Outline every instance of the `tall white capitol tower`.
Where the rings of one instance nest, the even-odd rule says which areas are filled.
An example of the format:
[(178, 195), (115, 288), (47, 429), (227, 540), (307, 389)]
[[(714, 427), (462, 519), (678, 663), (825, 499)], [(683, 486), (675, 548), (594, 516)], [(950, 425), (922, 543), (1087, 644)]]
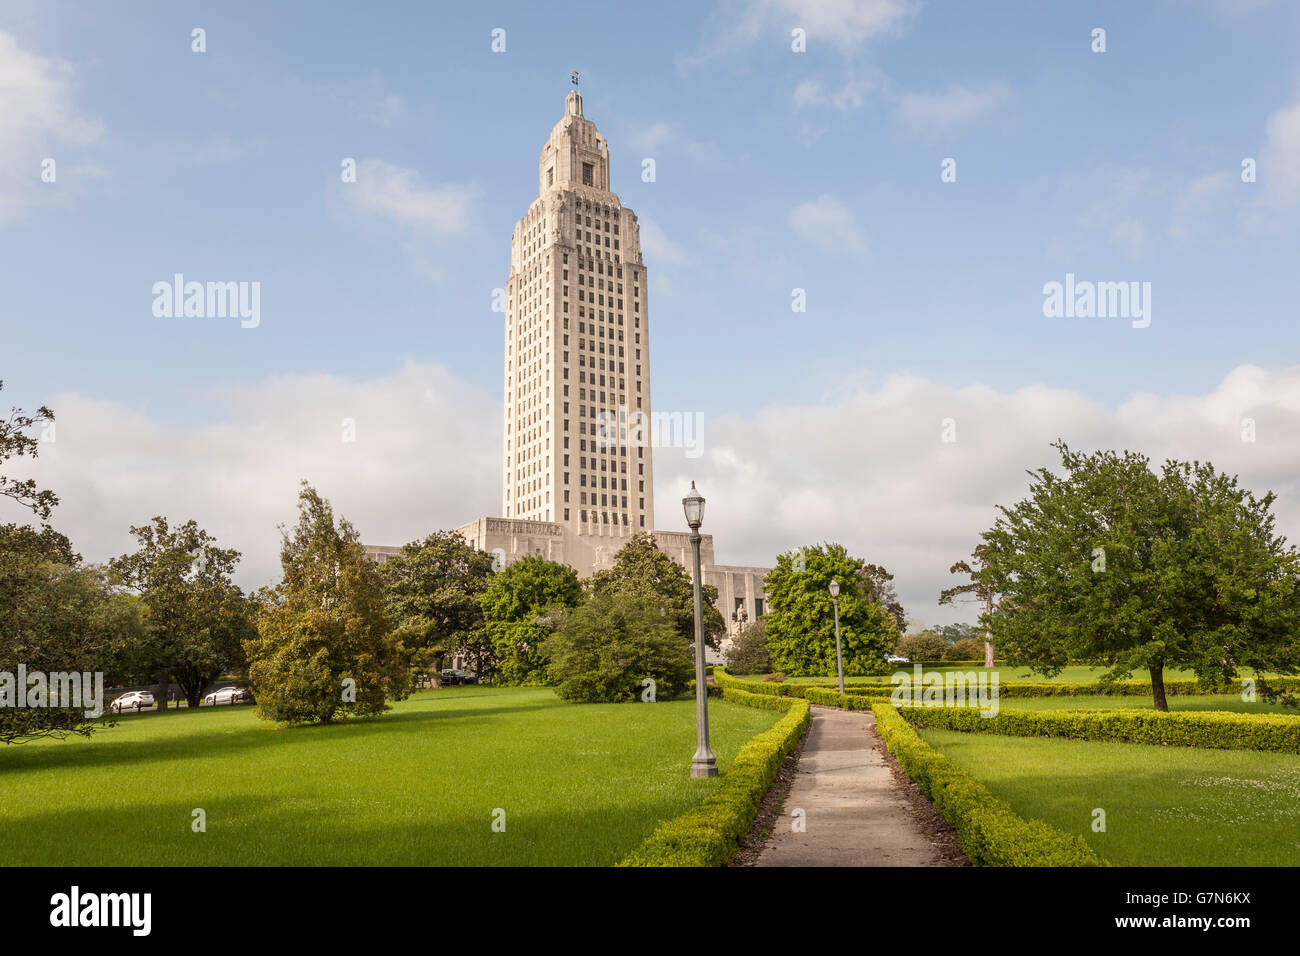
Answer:
[(583, 113), (582, 96), (574, 90), (566, 96), (564, 117), (554, 126), (540, 156), (538, 197), (514, 229), (506, 294), (502, 510), (505, 517), (557, 522), (579, 535), (620, 536), (654, 528), (652, 457), (649, 448), (604, 439), (627, 414), (650, 412), (647, 287), (636, 216), (610, 189), (609, 145)]
[[(502, 517), (482, 517), (454, 529), (475, 547), (497, 556), (500, 568), (528, 554), (567, 564), (584, 577), (613, 564), (616, 553), (633, 534), (649, 531), (658, 547), (690, 571), (689, 537), (681, 511), (673, 508), (667, 517), (673, 532), (654, 529), (652, 446), (623, 439), (623, 416), (651, 415), (647, 287), (636, 215), (611, 192), (609, 145), (583, 113), (583, 99), (575, 89), (566, 95), (564, 116), (553, 128), (539, 158), (538, 196), (513, 230), (505, 307)], [(768, 568), (716, 565), (712, 535), (704, 534), (701, 545), (702, 577), (718, 589), (718, 605), (731, 629), (764, 613), (763, 579)], [(366, 545), (366, 554), (379, 563), (401, 550), (397, 546)]]

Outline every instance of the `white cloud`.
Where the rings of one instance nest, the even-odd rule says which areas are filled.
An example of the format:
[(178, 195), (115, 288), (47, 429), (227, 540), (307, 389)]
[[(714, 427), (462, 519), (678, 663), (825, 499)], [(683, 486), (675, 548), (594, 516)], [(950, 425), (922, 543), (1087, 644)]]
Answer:
[(1176, 240), (1189, 240), (1213, 229), (1213, 220), (1226, 211), (1221, 208), (1235, 182), (1240, 183), (1239, 175), (1229, 172), (1218, 172), (1202, 176), (1192, 181), (1183, 189), (1172, 207), (1167, 235)]
[(687, 253), (678, 245), (672, 241), (655, 221), (642, 216), (639, 221), (640, 240), (642, 251), (651, 262), (683, 265), (690, 261)]
[[(52, 524), (69, 535), (87, 560), (104, 560), (132, 549), (128, 528), (161, 514), (176, 522), (194, 518), (224, 545), (244, 552), (239, 579), (247, 588), (279, 579), (277, 524), (294, 522), (299, 480), (309, 479), (358, 529), (367, 543), (397, 544), (500, 510), (500, 399), (458, 379), (444, 367), (410, 362), (387, 376), (365, 382), (328, 375), (285, 375), (253, 384), (226, 387), (216, 396), (220, 411), (211, 423), (197, 427), (170, 426), (119, 404), (74, 394), (52, 396), (48, 402), (57, 415), (57, 441), (42, 446), (38, 460), (22, 462), (28, 474), (61, 496)], [(0, 522), (31, 518), (4, 499), (0, 499)], [(356, 442), (342, 441), (344, 418), (355, 420)]]
[(797, 235), (806, 240), (822, 246), (857, 253), (866, 252), (867, 240), (851, 212), (840, 201), (829, 195), (822, 195), (817, 200), (801, 204), (790, 213), (789, 222)]
[[(68, 200), (85, 180), (77, 175), (77, 151), (98, 143), (104, 134), (101, 123), (78, 115), (72, 103), (75, 73), (72, 65), (62, 59), (45, 57), (20, 49), (16, 36), (0, 30), (0, 222), (22, 219), (34, 207)], [(41, 182), (42, 161), (47, 157), (55, 159), (57, 179), (53, 184)], [(102, 174), (103, 168), (86, 162), (79, 168)]]
[(995, 81), (977, 89), (955, 84), (942, 93), (906, 93), (899, 97), (894, 116), (896, 123), (910, 134), (925, 139), (939, 139), (949, 137), (969, 126), (987, 119), (1005, 105), (1010, 99), (1011, 89), (1005, 82)]
[(1136, 258), (1142, 255), (1147, 249), (1147, 231), (1143, 220), (1129, 217), (1124, 219), (1117, 223), (1112, 231), (1112, 239), (1129, 257)]
[(851, 71), (846, 74), (842, 85), (836, 90), (827, 90), (819, 80), (805, 80), (796, 85), (792, 98), (792, 105), (796, 111), (817, 107), (830, 107), (845, 113), (860, 109), (871, 95), (882, 90), (885, 85), (883, 74), (873, 70), (863, 73)]
[(707, 38), (700, 58), (727, 52), (763, 37), (779, 37), (787, 46), (791, 41), (791, 31), (796, 28), (805, 29), (810, 52), (819, 44), (827, 44), (845, 53), (855, 52), (871, 39), (902, 32), (921, 8), (920, 0), (730, 0), (719, 5), (706, 28)]
[[(903, 375), (890, 376), (876, 390), (864, 390), (829, 404), (771, 405), (751, 417), (727, 416), (705, 419), (703, 457), (687, 460), (681, 450), (657, 450), (655, 460), (660, 526), (673, 527), (678, 514), (672, 506), (693, 479), (708, 500), (705, 531), (714, 535), (717, 559), (726, 563), (769, 565), (777, 552), (828, 539), (890, 569), (908, 610), (929, 622), (954, 619), (954, 612), (937, 606), (938, 591), (954, 583), (946, 569), (966, 556), (996, 518), (996, 504), (1010, 505), (1024, 496), (1028, 486), (1027, 470), (1060, 462), (1049, 443), (1061, 437), (1075, 449), (1125, 448), (1146, 453), (1157, 464), (1166, 457), (1209, 460), (1221, 469), (1240, 475), (1245, 488), (1278, 492), (1279, 531), (1295, 540), (1300, 534), (1300, 445), (1292, 437), (1300, 431), (1300, 367), (1271, 370), (1245, 366), (1233, 370), (1211, 393), (1193, 396), (1136, 395), (1114, 412), (1073, 391), (1037, 385), (1006, 393), (979, 386), (960, 388)], [(1241, 441), (1241, 418), (1255, 418), (1259, 439), (1253, 444)], [(957, 442), (945, 445), (939, 438), (944, 418), (956, 420)]]
[(1262, 189), (1264, 207), (1278, 211), (1288, 211), (1300, 204), (1300, 99), (1293, 103), (1276, 111), (1268, 117), (1266, 129), (1266, 143), (1258, 164), (1258, 181)]
[(461, 183), (451, 183), (435, 187), (428, 186), (417, 171), (400, 167), (377, 158), (367, 158), (358, 162), (356, 183), (339, 183), (344, 199), (356, 209), (367, 214), (383, 217), (421, 233), (453, 236), (467, 232), (471, 219), (471, 209), (479, 194), (477, 185)]
[[(709, 501), (706, 525), (721, 563), (769, 565), (777, 552), (831, 539), (892, 570), (908, 611), (930, 622), (952, 619), (953, 612), (936, 607), (937, 592), (952, 583), (946, 569), (970, 550), (996, 517), (996, 504), (1012, 504), (1027, 491), (1026, 469), (1057, 464), (1050, 442), (1060, 437), (1079, 450), (1132, 448), (1153, 458), (1204, 459), (1241, 478), (1245, 488), (1278, 492), (1279, 532), (1297, 539), (1300, 526), (1300, 369), (1241, 366), (1205, 395), (1135, 395), (1113, 412), (1074, 391), (1033, 385), (1008, 393), (981, 386), (959, 388), (903, 374), (818, 404), (773, 404), (750, 416), (706, 417), (702, 458), (686, 459), (681, 448), (655, 450), (659, 527), (681, 529), (676, 501), (693, 478)], [(443, 367), (410, 362), (388, 375), (365, 381), (322, 375), (289, 375), (222, 390), (218, 417), (199, 428), (170, 426), (121, 405), (73, 394), (49, 398), (58, 418), (58, 441), (42, 447), (39, 460), (12, 462), (63, 498), (53, 521), (89, 560), (103, 560), (131, 549), (127, 528), (160, 513), (178, 521), (193, 517), (222, 542), (245, 553), (239, 581), (247, 588), (278, 578), (278, 524), (294, 521), (298, 481), (306, 477), (356, 525), (367, 543), (397, 544), (500, 510), (500, 397), (467, 384)], [(0, 521), (29, 519), (7, 500), (0, 500)], [(357, 443), (341, 442), (341, 419), (356, 419)], [(1241, 442), (1242, 418), (1256, 421), (1257, 442)], [(956, 443), (939, 440), (944, 418), (956, 420)]]

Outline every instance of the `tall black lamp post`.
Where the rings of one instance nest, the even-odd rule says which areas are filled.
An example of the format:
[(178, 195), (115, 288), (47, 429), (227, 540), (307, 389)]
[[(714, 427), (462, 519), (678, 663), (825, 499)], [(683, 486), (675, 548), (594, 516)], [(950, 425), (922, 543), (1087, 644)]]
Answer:
[(695, 650), (696, 660), (697, 736), (698, 747), (691, 764), (691, 777), (696, 778), (713, 777), (718, 775), (716, 759), (710, 748), (709, 739), (707, 693), (704, 652), (701, 566), (700, 553), (701, 537), (699, 530), (702, 524), (705, 500), (696, 490), (692, 481), (691, 493), (682, 500), (687, 523), (691, 530), (690, 540), (693, 553)]

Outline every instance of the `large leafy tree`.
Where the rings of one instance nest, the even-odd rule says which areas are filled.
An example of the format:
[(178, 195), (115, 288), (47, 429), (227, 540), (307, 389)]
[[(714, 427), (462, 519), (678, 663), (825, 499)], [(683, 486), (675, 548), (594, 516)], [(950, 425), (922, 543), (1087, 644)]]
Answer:
[(453, 531), (438, 531), (421, 540), (410, 542), (380, 567), (387, 597), (387, 612), (402, 628), (403, 640), (409, 650), (431, 667), (443, 653), (460, 652), (475, 660), (476, 673), (481, 675), (492, 670), (495, 662), (495, 649), (485, 630), (481, 599), (493, 573), (493, 556), (470, 545), (461, 535)]
[[(28, 526), (0, 525), (0, 670), (14, 675), (23, 663), (29, 672), (101, 672), (110, 683), (144, 640), (144, 626), (139, 605), (132, 596), (116, 593), (104, 568), (80, 563), (65, 536), (46, 528), (38, 532)], [(25, 708), (0, 707), (0, 743), (22, 742), (44, 736), (89, 735), (99, 722), (86, 716), (87, 707)]]
[(654, 681), (655, 699), (667, 699), (685, 692), (694, 673), (694, 654), (682, 640), (672, 615), (652, 596), (630, 592), (597, 593), (587, 603), (564, 615), (561, 624), (546, 641), (545, 652), (551, 660), (552, 680), (561, 699), (578, 702), (623, 702), (640, 700), (645, 692), (643, 684), (647, 678)]
[[(976, 545), (970, 562), (964, 560), (956, 562), (949, 569), (950, 573), (966, 575), (968, 581), (940, 591), (939, 604), (953, 605), (963, 603), (974, 603), (979, 605), (986, 620), (990, 619), (997, 609), (997, 594), (987, 580), (988, 576), (983, 573), (988, 545)], [(994, 650), (990, 633), (985, 630), (983, 650), (986, 668), (994, 667)], [(973, 634), (964, 634), (954, 637), (946, 632), (944, 636), (954, 641), (973, 638)]]
[(345, 518), (336, 519), (331, 505), (304, 481), (299, 497), (299, 521), (292, 530), (283, 530), (281, 554), (283, 580), (275, 589), (264, 593), (255, 636), (244, 643), (260, 717), (290, 724), (333, 721), (341, 716), (378, 714), (388, 708), (387, 700), (402, 699), (410, 692), (408, 663), (385, 610), (385, 593), (378, 569), (365, 558), (357, 531)]
[(525, 556), (493, 575), (487, 588), (480, 597), (487, 634), (492, 641), (498, 661), (501, 683), (512, 685), (535, 685), (548, 683), (548, 660), (543, 644), (558, 622), (557, 609), (578, 607), (583, 599), (583, 589), (575, 571), (568, 566), (536, 556)]
[[(113, 673), (143, 633), (139, 608), (130, 597), (115, 593), (102, 567), (84, 566), (67, 537), (44, 524), (59, 501), (54, 492), (38, 488), (34, 479), (17, 480), (0, 473), (0, 495), (30, 511), (43, 522), (40, 529), (11, 523), (0, 525), (0, 670), (14, 675), (22, 663), (32, 672)], [(0, 708), (0, 742), (21, 742), (42, 737), (92, 733), (98, 722), (85, 716), (86, 708)], [(0, 421), (0, 466), (16, 457), (38, 457), (38, 440), (31, 431), (54, 421), (53, 413), (43, 406), (33, 415), (12, 407), (7, 418)], [(14, 687), (15, 693), (25, 693), (27, 688)]]
[[(675, 562), (657, 546), (651, 533), (641, 532), (632, 537), (617, 553), (612, 568), (596, 572), (589, 581), (591, 594), (604, 596), (623, 594), (644, 598), (662, 608), (686, 643), (694, 646), (694, 595), (692, 579), (685, 569)], [(716, 650), (726, 631), (725, 621), (716, 606), (717, 590), (715, 586), (706, 584), (702, 586), (704, 643)]]
[(198, 706), (204, 687), (224, 672), (244, 666), (241, 642), (253, 634), (253, 609), (230, 578), (239, 560), (239, 551), (217, 547), (215, 539), (191, 520), (173, 528), (165, 517), (155, 517), (150, 524), (129, 529), (137, 542), (137, 550), (109, 562), (118, 582), (141, 597), (148, 638), (140, 663), (147, 676), (156, 679), (160, 715), (172, 680), (176, 680), (191, 707)]
[(981, 583), (1002, 596), (999, 610), (984, 620), (1008, 661), (1053, 675), (1071, 660), (1109, 668), (1105, 679), (1118, 679), (1139, 668), (1150, 673), (1156, 710), (1167, 710), (1163, 676), (1166, 667), (1191, 669), (1203, 682), (1220, 683), (1253, 671), (1266, 698), (1278, 694), (1257, 676), (1263, 672), (1293, 674), (1300, 670), (1300, 554), (1274, 531), (1273, 493), (1258, 498), (1208, 463), (1167, 461), (1157, 473), (1144, 455), (1128, 452), (1075, 453), (1058, 441), (1063, 475), (1042, 467), (1034, 473), (1028, 497), (1001, 512), (993, 528), (982, 535), (986, 546)]
[(833, 578), (841, 587), (839, 599), (842, 654), (845, 675), (870, 675), (887, 673), (886, 658), (897, 642), (897, 623), (893, 616), (865, 590), (863, 580), (864, 560), (850, 556), (842, 545), (828, 543), (778, 555), (776, 567), (765, 578), (764, 586), (768, 604), (765, 627), (772, 668), (800, 676), (831, 676), (837, 673), (834, 610), (828, 587)]

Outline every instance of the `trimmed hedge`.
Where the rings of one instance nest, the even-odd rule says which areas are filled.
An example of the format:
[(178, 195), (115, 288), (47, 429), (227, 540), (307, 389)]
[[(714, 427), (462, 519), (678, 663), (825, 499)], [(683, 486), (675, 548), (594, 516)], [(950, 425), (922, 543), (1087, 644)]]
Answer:
[[(1061, 696), (1132, 696), (1153, 697), (1151, 681), (1083, 682), (1020, 682), (999, 680), (998, 690), (999, 696), (1009, 698), (1031, 698)], [(1193, 679), (1171, 679), (1164, 682), (1166, 695), (1232, 694), (1241, 692), (1240, 682), (1202, 684)], [(878, 683), (846, 685), (846, 692), (856, 694), (890, 696), (898, 684)], [(1281, 690), (1292, 692), (1300, 691), (1300, 678), (1271, 678), (1269, 684)]]
[(804, 700), (754, 693), (728, 685), (725, 679), (719, 680), (720, 667), (713, 674), (721, 685), (724, 698), (743, 705), (785, 711), (785, 715), (769, 730), (757, 735), (747, 742), (717, 785), (700, 806), (660, 825), (643, 843), (620, 862), (619, 866), (723, 866), (731, 860), (752, 825), (763, 797), (775, 779), (785, 759), (806, 731), (810, 720), (810, 705)]
[(1300, 753), (1300, 716), (1214, 712), (1098, 711), (1041, 711), (1003, 710), (995, 717), (981, 717), (976, 709), (905, 706), (898, 711), (908, 722), (925, 727), (1026, 737), (1063, 737), (1072, 739), (1224, 749)]
[(1041, 821), (1024, 819), (977, 781), (959, 769), (948, 758), (921, 740), (896, 709), (886, 702), (879, 702), (872, 707), (878, 731), (902, 768), (932, 801), (936, 809), (957, 832), (963, 849), (971, 863), (977, 866), (1107, 866), (1080, 837), (1069, 835)]

